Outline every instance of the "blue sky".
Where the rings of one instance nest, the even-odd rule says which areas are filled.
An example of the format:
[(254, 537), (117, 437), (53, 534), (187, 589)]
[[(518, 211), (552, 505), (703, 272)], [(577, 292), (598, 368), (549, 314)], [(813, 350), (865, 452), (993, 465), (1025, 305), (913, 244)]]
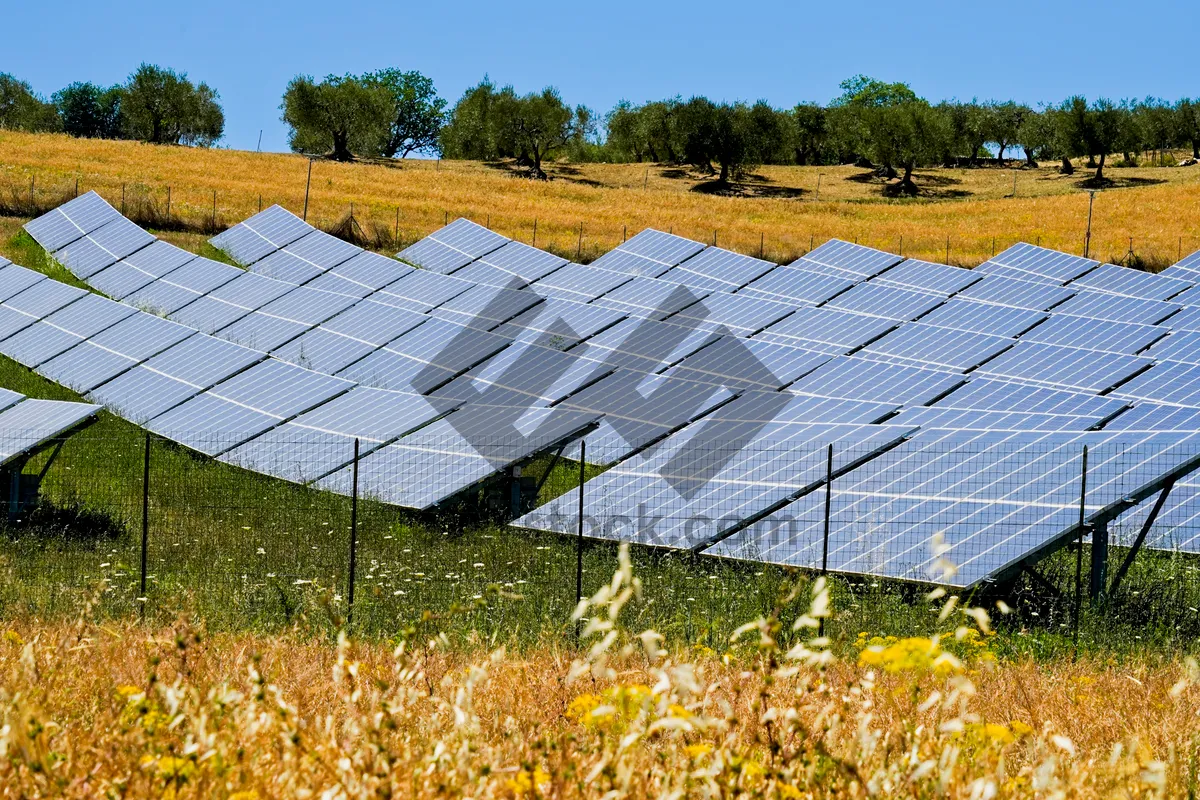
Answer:
[(124, 79), (142, 60), (172, 67), (219, 90), (228, 121), (223, 146), (254, 150), (261, 129), (263, 150), (286, 150), (286, 132), (278, 111), (282, 91), (293, 75), (359, 72), (389, 66), (424, 71), (451, 102), (486, 73), (524, 93), (555, 84), (569, 103), (584, 103), (603, 113), (621, 98), (639, 101), (675, 95), (704, 94), (714, 99), (766, 100), (780, 106), (834, 97), (840, 80), (858, 73), (910, 83), (918, 93), (933, 100), (950, 97), (1011, 98), (1031, 103), (1079, 93), (1116, 98), (1152, 94), (1169, 98), (1200, 94), (1194, 59), (1194, 5), (1173, 0), (1142, 7), (1106, 2), (1018, 2), (1001, 5), (940, 2), (780, 2), (750, 3), (614, 2), (535, 4), (536, 18), (525, 5), (466, 2), (413, 4), (363, 0), (348, 4), (299, 0), (284, 4), (207, 0), (203, 3), (126, 0), (120, 3), (42, 1), (6, 4), (4, 14), (8, 29), (0, 69), (21, 76), (46, 95), (76, 79), (110, 84)]

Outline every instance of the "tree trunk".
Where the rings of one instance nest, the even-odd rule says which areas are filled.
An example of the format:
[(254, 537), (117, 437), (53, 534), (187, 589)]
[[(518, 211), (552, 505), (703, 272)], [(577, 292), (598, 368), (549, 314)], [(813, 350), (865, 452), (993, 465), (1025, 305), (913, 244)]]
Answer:
[(1027, 165), (1031, 168), (1037, 168), (1038, 165), (1035, 159), (1033, 150), (1026, 148), (1025, 153)]
[(1061, 173), (1069, 175), (1074, 173), (1074, 168), (1068, 156), (1063, 156), (1062, 158)]
[(915, 167), (915, 162), (909, 162), (904, 165), (904, 173), (899, 187), (902, 192), (907, 194), (914, 195), (918, 194), (918, 188), (912, 178), (912, 174)]
[(1088, 160), (1086, 164), (1087, 168), (1092, 169), (1097, 167), (1097, 163), (1094, 154), (1089, 153)]
[(341, 161), (349, 161), (353, 160), (353, 155), (348, 147), (348, 132), (342, 131), (334, 131), (332, 135), (333, 143), (333, 148), (329, 157), (334, 160)]
[(1193, 154), (1193, 158), (1200, 160), (1200, 139), (1193, 139), (1192, 142)]
[(1001, 141), (1002, 142), (998, 142), (999, 147), (998, 152), (998, 165), (1003, 167), (1005, 162), (1004, 155), (1007, 146), (1005, 142)]
[(1103, 180), (1103, 173), (1106, 156), (1102, 152), (1093, 181), (1097, 183)]
[(727, 184), (729, 177), (729, 167), (727, 161), (724, 160), (720, 162), (720, 172), (718, 180), (722, 184)]

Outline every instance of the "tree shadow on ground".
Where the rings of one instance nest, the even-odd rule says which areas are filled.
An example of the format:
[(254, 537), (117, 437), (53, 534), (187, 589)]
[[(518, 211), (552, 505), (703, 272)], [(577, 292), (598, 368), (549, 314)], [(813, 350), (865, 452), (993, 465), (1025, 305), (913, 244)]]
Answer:
[[(581, 177), (583, 173), (580, 168), (560, 163), (544, 163), (543, 168), (547, 180), (556, 180), (599, 188), (607, 188), (608, 184), (593, 179)], [(510, 175), (515, 178), (534, 179), (530, 165), (516, 159), (482, 162), (487, 168)]]
[(1074, 184), (1077, 188), (1085, 190), (1117, 189), (1126, 188), (1136, 188), (1166, 183), (1166, 179), (1156, 178), (1149, 178), (1132, 176), (1115, 178), (1107, 176), (1098, 181), (1092, 176), (1080, 180), (1076, 180)]
[(808, 190), (792, 187), (763, 185), (752, 182), (722, 182), (718, 180), (709, 180), (693, 186), (690, 191), (702, 194), (727, 197), (791, 199), (798, 198), (809, 193)]
[(78, 500), (69, 500), (57, 504), (42, 497), (35, 506), (22, 516), (16, 524), (8, 527), (9, 535), (27, 536), (42, 540), (53, 539), (84, 543), (110, 541), (120, 538), (125, 532), (125, 526), (121, 521), (107, 514), (87, 508)]

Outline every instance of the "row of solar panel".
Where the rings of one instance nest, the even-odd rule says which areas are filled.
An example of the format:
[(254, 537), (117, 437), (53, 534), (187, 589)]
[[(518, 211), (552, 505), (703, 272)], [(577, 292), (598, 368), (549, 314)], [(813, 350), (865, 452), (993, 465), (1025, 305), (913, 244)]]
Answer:
[[(653, 258), (660, 253), (656, 254), (649, 255), (651, 256), (649, 257), (653, 259)], [(852, 267), (847, 267), (847, 271), (849, 271), (854, 268)], [(837, 266), (835, 265), (829, 265), (835, 267)], [(666, 236), (664, 235), (659, 235), (662, 236)], [(701, 246), (696, 246), (699, 247), (703, 247)], [(490, 233), (490, 231), (487, 232)], [(634, 238), (637, 239), (637, 237)], [(837, 268), (840, 269), (840, 267)], [(635, 240), (630, 240), (633, 241)], [(849, 247), (851, 246), (846, 246)]]

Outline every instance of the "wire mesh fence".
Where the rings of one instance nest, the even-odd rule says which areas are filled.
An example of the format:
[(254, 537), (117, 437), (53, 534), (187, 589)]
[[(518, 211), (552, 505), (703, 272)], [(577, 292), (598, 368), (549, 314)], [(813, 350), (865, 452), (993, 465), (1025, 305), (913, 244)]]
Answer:
[[(1200, 559), (1188, 543), (1194, 488), (1177, 480), (1136, 552), (1132, 548), (1158, 494), (1146, 490), (1200, 454), (1193, 441), (1168, 445), (1162, 436), (1090, 444), (1086, 487), (1079, 434), (953, 436), (929, 439), (748, 444), (733, 448), (670, 438), (614, 465), (579, 463), (576, 444), (517, 460), (520, 470), (488, 461), (486, 445), (445, 436), (403, 439), (410, 451), (435, 451), (454, 468), (380, 470), (399, 444), (363, 443), (357, 463), (344, 442), (301, 440), (289, 451), (290, 480), (235, 466), (239, 436), (207, 437), (209, 456), (154, 436), (117, 436), (96, 426), (61, 442), (6, 441), (4, 452), (22, 454), (5, 467), (3, 532), (0, 536), (0, 616), (69, 617), (83, 612), (164, 621), (193, 612), (215, 628), (337, 627), (348, 622), (366, 634), (386, 636), (453, 616), (456, 633), (489, 642), (572, 636), (574, 606), (609, 580), (618, 565), (618, 541), (629, 541), (644, 593), (625, 621), (634, 628), (652, 627), (675, 641), (721, 649), (737, 626), (770, 612), (827, 568), (834, 579), (834, 613), (826, 630), (835, 640), (852, 641), (861, 633), (904, 635), (937, 626), (936, 609), (922, 600), (933, 585), (945, 584), (971, 602), (990, 606), (1000, 599), (1017, 610), (1005, 624), (1018, 632), (1184, 647), (1200, 633)], [(420, 482), (429, 507), (419, 510), (389, 503), (378, 486)], [(1106, 567), (1097, 585), (1097, 519), (1109, 519)], [(586, 477), (580, 515), (579, 475)]]

